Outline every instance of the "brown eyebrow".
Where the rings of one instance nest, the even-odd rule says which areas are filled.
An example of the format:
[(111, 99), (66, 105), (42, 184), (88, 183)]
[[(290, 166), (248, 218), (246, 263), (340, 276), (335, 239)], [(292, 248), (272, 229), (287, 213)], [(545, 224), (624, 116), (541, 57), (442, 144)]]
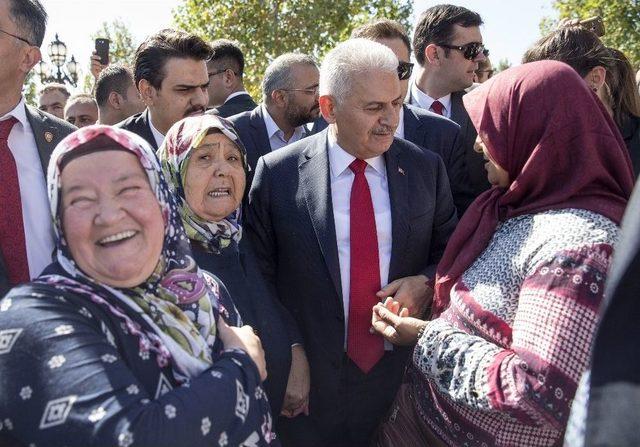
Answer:
[(175, 89), (189, 89), (202, 88), (206, 88), (209, 86), (210, 82), (206, 82), (206, 83), (198, 85), (191, 85), (183, 84), (179, 84), (173, 87)]

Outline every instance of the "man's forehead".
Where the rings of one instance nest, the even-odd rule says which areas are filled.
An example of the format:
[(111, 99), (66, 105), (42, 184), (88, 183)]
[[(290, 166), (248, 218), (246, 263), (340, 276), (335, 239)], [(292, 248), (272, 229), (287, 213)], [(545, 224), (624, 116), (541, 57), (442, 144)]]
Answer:
[(381, 70), (370, 70), (356, 78), (352, 88), (353, 95), (357, 100), (364, 103), (379, 102), (391, 102), (398, 98), (401, 92), (400, 82), (396, 74)]
[(452, 43), (458, 45), (462, 45), (473, 42), (482, 42), (482, 35), (478, 26), (463, 27), (463, 26), (456, 24), (453, 29), (454, 29)]
[(179, 85), (199, 86), (208, 82), (208, 74), (205, 60), (200, 60), (185, 58), (170, 58), (165, 63), (163, 68), (165, 75), (162, 86), (168, 85), (172, 86)]

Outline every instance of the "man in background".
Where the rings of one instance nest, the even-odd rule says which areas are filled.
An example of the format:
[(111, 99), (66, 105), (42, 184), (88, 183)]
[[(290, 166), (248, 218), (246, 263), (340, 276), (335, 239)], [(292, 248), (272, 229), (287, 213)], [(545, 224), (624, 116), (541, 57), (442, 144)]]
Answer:
[(422, 13), (416, 26), (413, 42), (414, 55), (419, 67), (418, 72), (411, 83), (407, 97), (407, 102), (413, 105), (436, 113), (451, 119), (461, 126), (466, 166), (471, 189), (475, 197), (490, 187), (487, 178), (482, 155), (474, 150), (474, 145), (477, 134), (462, 103), (462, 98), (467, 88), (471, 86), (478, 66), (488, 53), (484, 47), (479, 26), (483, 23), (480, 15), (463, 7), (444, 4), (431, 7)]
[(73, 125), (79, 128), (95, 124), (98, 119), (98, 107), (96, 101), (91, 95), (82, 93), (70, 97), (65, 107), (64, 115), (64, 119)]
[(101, 71), (96, 82), (95, 89), (95, 98), (98, 106), (99, 114), (98, 123), (106, 125), (114, 125), (134, 115), (143, 111), (145, 107), (135, 86), (133, 74), (130, 68), (122, 64), (111, 64)]
[(70, 96), (70, 94), (65, 85), (57, 83), (51, 83), (43, 86), (40, 92), (38, 100), (39, 100), (39, 109), (45, 112), (53, 115), (60, 119), (64, 119), (64, 109), (67, 101)]
[(217, 39), (211, 45), (213, 54), (207, 65), (209, 80), (209, 107), (213, 108), (211, 112), (226, 118), (239, 113), (253, 110), (257, 105), (245, 88), (243, 82), (244, 67), (245, 63), (243, 52), (237, 43), (226, 39)]
[(117, 125), (141, 136), (155, 149), (161, 145), (169, 128), (179, 120), (188, 116), (201, 115), (205, 112), (209, 99), (208, 94), (209, 81), (206, 64), (212, 53), (211, 47), (198, 36), (182, 31), (170, 29), (164, 29), (148, 37), (138, 48), (135, 55), (134, 70), (134, 79), (146, 109), (141, 113), (134, 115)]

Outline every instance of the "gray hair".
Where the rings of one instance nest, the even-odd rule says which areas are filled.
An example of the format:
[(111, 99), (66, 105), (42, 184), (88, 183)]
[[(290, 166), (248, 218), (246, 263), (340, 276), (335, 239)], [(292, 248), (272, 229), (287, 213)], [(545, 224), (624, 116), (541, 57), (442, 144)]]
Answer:
[(47, 20), (47, 13), (39, 0), (9, 0), (10, 7), (9, 12), (12, 20), (17, 26), (21, 30), (20, 34), (24, 33), (31, 44), (40, 47), (44, 38)]
[(297, 53), (285, 53), (276, 58), (266, 69), (262, 83), (263, 99), (265, 103), (269, 103), (272, 92), (277, 90), (293, 88), (293, 84), (292, 67), (299, 65), (308, 65), (318, 67), (315, 59), (309, 55)]
[(383, 71), (397, 75), (398, 60), (393, 51), (384, 45), (367, 39), (359, 38), (348, 40), (339, 44), (326, 55), (320, 69), (319, 96), (331, 95), (337, 104), (341, 104), (344, 99), (350, 95), (355, 78), (365, 76), (368, 71)]

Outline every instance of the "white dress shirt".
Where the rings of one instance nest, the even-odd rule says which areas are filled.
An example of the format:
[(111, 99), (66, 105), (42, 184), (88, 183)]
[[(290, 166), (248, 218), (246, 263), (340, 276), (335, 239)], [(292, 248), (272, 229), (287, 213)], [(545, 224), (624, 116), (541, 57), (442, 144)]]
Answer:
[(156, 143), (157, 147), (160, 148), (164, 141), (165, 137), (162, 133), (155, 128), (152, 122), (150, 115), (149, 116), (149, 124), (151, 131)]
[(22, 209), (22, 216), (25, 235), (26, 248), (29, 273), (32, 279), (38, 276), (46, 266), (52, 262), (52, 254), (54, 247), (53, 230), (50, 210), (46, 186), (46, 175), (43, 171), (33, 131), (27, 118), (24, 98), (22, 98), (16, 107), (7, 114), (0, 118), (1, 122), (12, 116), (19, 121), (13, 126), (8, 139), (8, 146), (15, 160), (18, 176)]
[(268, 112), (264, 104), (261, 105), (263, 117), (269, 138), (270, 146), (272, 151), (279, 149), (301, 139), (306, 136), (306, 134), (304, 126), (300, 126), (296, 127), (293, 134), (289, 140), (285, 140), (283, 131), (278, 126)]
[(410, 104), (429, 111), (433, 111), (431, 108), (432, 103), (437, 100), (443, 105), (443, 115), (448, 118), (451, 118), (451, 93), (448, 94), (440, 98), (432, 98), (428, 95), (420, 90), (414, 82), (411, 82), (410, 97)]
[[(345, 350), (349, 311), (350, 293), (350, 200), (351, 190), (355, 175), (348, 166), (356, 159), (340, 147), (331, 131), (328, 135), (328, 154), (330, 169), (330, 181), (332, 202), (339, 261), (345, 320)], [(365, 176), (369, 185), (375, 217), (376, 229), (378, 244), (380, 279), (381, 287), (387, 286), (392, 244), (392, 229), (391, 210), (386, 168), (383, 155), (365, 160), (368, 165), (365, 170)], [(385, 349), (390, 350), (392, 345), (385, 341)]]

